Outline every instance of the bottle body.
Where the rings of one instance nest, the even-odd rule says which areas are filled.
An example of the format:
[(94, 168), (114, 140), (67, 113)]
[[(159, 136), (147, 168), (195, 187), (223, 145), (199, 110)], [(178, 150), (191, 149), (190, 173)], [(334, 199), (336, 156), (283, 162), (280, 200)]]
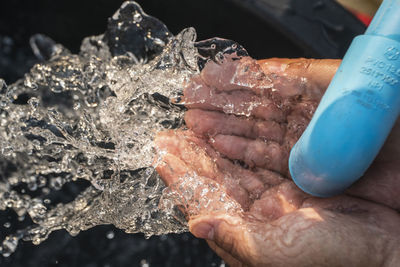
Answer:
[(292, 150), (289, 159), (289, 168), (294, 182), (306, 192), (316, 196), (326, 197), (341, 193), (364, 174), (380, 150), (395, 123), (400, 111), (400, 42), (386, 37), (370, 35), (363, 35), (355, 38), (344, 58), (342, 63), (321, 101), (308, 127)]

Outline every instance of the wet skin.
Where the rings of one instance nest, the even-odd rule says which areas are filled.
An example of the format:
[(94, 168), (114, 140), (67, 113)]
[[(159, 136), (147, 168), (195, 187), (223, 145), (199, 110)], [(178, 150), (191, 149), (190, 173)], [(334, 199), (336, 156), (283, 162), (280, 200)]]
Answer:
[[(218, 64), (209, 61), (200, 75), (195, 77), (185, 87), (183, 100), (188, 110), (185, 117), (188, 130), (160, 132), (155, 141), (160, 153), (157, 166), (157, 170), (171, 190), (182, 195), (181, 207), (187, 216), (190, 231), (197, 237), (206, 239), (212, 249), (232, 266), (400, 266), (400, 157), (400, 123), (396, 124), (384, 147), (366, 174), (344, 194), (336, 197), (323, 199), (310, 196), (298, 189), (291, 180), (288, 171), (288, 157), (290, 150), (305, 129), (340, 62), (336, 60), (275, 59), (256, 61), (248, 57), (237, 60), (231, 57)], [(183, 192), (191, 190), (195, 193), (187, 197)], [(197, 179), (198, 183), (187, 182), (191, 179)]]

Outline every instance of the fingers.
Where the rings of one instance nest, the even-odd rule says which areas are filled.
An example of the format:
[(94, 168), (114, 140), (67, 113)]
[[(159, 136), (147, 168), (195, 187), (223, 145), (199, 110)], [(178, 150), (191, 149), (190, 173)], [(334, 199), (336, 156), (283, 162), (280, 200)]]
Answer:
[(183, 98), (185, 106), (190, 109), (199, 109), (219, 111), (229, 114), (233, 114), (243, 116), (252, 116), (266, 120), (274, 120), (280, 122), (285, 121), (285, 116), (286, 106), (279, 107), (280, 103), (276, 103), (269, 98), (261, 97), (248, 90), (239, 90), (228, 92), (220, 91), (217, 89), (208, 87), (199, 77), (194, 77), (192, 80), (184, 90), (184, 96)]
[(183, 183), (179, 178), (191, 176), (195, 173), (199, 176), (210, 178), (224, 187), (228, 195), (235, 199), (241, 206), (246, 211), (253, 200), (258, 199), (265, 190), (283, 180), (278, 174), (265, 170), (259, 170), (255, 172), (242, 168), (241, 166), (221, 157), (209, 146), (202, 140), (196, 137), (189, 132), (184, 132), (166, 131), (158, 134), (155, 142), (160, 152), (160, 159), (156, 169), (168, 186), (177, 183)]
[(259, 60), (258, 62), (263, 72), (267, 74), (275, 74), (280, 77), (286, 77), (290, 80), (295, 81), (299, 84), (307, 82), (305, 94), (319, 99), (325, 91), (337, 70), (342, 60), (323, 59), (325, 60), (298, 58), (300, 59), (287, 59), (273, 58), (271, 59)]
[(179, 178), (184, 176), (187, 174), (192, 172), (187, 166), (184, 162), (174, 155), (170, 154), (166, 154), (161, 157), (163, 158), (158, 160), (161, 161), (156, 165), (156, 170), (163, 180), (166, 185), (169, 186), (173, 184), (178, 182)]
[(277, 58), (261, 60), (257, 61), (249, 57), (245, 57), (239, 60), (234, 60), (227, 55), (224, 61), (218, 63), (211, 61), (207, 63), (201, 74), (201, 78), (209, 87), (218, 89), (224, 91), (243, 89), (249, 90), (261, 95), (270, 89), (279, 90), (281, 96), (285, 97), (304, 94), (319, 98), (327, 87), (339, 67), (341, 60), (323, 60), (299, 58), (300, 59), (281, 59)]
[(243, 117), (238, 117), (218, 112), (205, 111), (197, 109), (187, 110), (185, 117), (185, 121), (187, 126), (197, 134), (205, 136), (211, 136), (219, 134), (228, 135), (235, 135), (255, 139), (259, 138), (265, 140), (269, 140), (281, 143), (283, 139), (285, 128), (279, 124), (273, 121), (254, 120)]
[[(198, 175), (213, 178), (219, 175), (219, 172), (216, 166), (211, 160), (205, 152), (204, 148), (206, 144), (205, 141), (195, 137), (190, 131), (185, 132), (177, 131), (165, 131), (157, 134), (155, 141), (157, 147), (161, 152), (162, 161), (168, 161), (173, 168), (180, 171), (180, 175), (184, 170), (189, 169), (197, 173)], [(180, 164), (185, 164), (186, 167), (176, 167)], [(159, 166), (162, 168), (167, 168), (163, 166)], [(168, 160), (173, 159), (172, 162)]]
[(229, 173), (229, 174), (233, 180), (238, 181), (239, 185), (247, 191), (249, 195), (250, 200), (258, 199), (263, 192), (269, 187), (268, 180), (262, 180), (259, 175), (249, 170), (247, 170), (238, 165), (233, 163), (229, 160), (219, 157), (216, 158), (216, 163), (221, 171), (225, 173)]
[(278, 144), (274, 142), (266, 142), (259, 140), (252, 140), (241, 137), (226, 135), (217, 135), (212, 139), (211, 144), (216, 150), (233, 160), (241, 160), (251, 167), (258, 167), (267, 169), (282, 173), (287, 173), (287, 168), (288, 152)]
[(296, 96), (301, 96), (301, 102), (311, 100), (318, 102), (333, 76), (340, 62), (336, 60), (318, 60), (298, 59), (294, 60), (284, 59), (274, 59), (258, 61), (246, 57), (239, 60), (234, 60), (227, 58), (223, 63), (208, 62), (200, 75), (192, 78), (191, 82), (184, 88), (184, 104), (190, 109), (194, 108), (219, 111), (230, 114), (252, 116), (266, 120), (271, 120), (283, 122), (288, 113), (299, 100)]
[(261, 94), (263, 90), (272, 88), (273, 86), (272, 81), (264, 74), (256, 60), (249, 57), (244, 57), (239, 60), (234, 60), (227, 54), (223, 62), (217, 63), (213, 61), (209, 61), (205, 66), (201, 73), (202, 81), (211, 88), (217, 88), (222, 91), (229, 91), (243, 89), (255, 92), (253, 93)]
[(286, 179), (281, 175), (276, 172), (260, 168), (255, 168), (254, 172), (256, 173), (261, 181), (267, 184), (272, 187), (273, 186), (278, 185), (285, 181)]
[(298, 103), (294, 108), (292, 112), (287, 117), (287, 122), (283, 145), (285, 146), (288, 151), (290, 151), (306, 129), (310, 121), (316, 107), (316, 104), (306, 103)]
[(340, 60), (289, 59), (270, 59), (257, 61), (247, 57), (238, 60), (234, 60), (228, 56), (223, 62), (217, 63), (213, 61), (208, 62), (201, 73), (187, 89), (185, 95), (190, 91), (196, 89), (201, 84), (210, 91), (217, 89), (218, 91), (226, 93), (239, 90), (251, 92), (259, 96), (266, 97), (272, 100), (282, 98), (288, 98), (298, 96), (302, 96), (309, 99), (319, 100), (329, 84), (341, 62)]
[[(228, 175), (222, 172), (216, 164), (217, 159), (215, 151), (203, 140), (197, 137), (190, 131), (165, 131), (157, 134), (155, 141), (156, 146), (159, 151), (159, 160), (156, 169), (168, 186), (174, 183), (179, 183), (190, 189), (191, 186), (196, 186), (196, 184), (185, 183), (185, 179), (188, 180), (188, 177), (205, 177), (214, 181), (221, 185), (226, 193), (241, 205), (243, 209), (247, 210), (250, 204), (249, 194), (245, 189), (241, 187), (237, 180), (233, 179)], [(202, 185), (200, 182), (199, 186), (206, 188), (207, 184)], [(216, 193), (214, 197), (219, 197)]]

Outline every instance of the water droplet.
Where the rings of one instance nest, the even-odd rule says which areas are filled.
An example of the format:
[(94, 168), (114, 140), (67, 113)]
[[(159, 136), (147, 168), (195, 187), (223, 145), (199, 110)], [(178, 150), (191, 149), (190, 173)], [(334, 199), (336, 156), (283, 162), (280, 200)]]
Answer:
[(31, 97), (28, 101), (28, 104), (31, 106), (32, 110), (36, 110), (40, 103), (39, 99), (35, 97)]
[(30, 176), (32, 177), (29, 177), (27, 185), (29, 190), (32, 191), (36, 191), (38, 187), (38, 186), (36, 182), (36, 177), (34, 176)]
[(57, 178), (52, 178), (50, 181), (50, 188), (54, 189), (55, 190), (60, 190), (62, 188), (63, 184), (63, 179), (60, 177), (55, 177)]
[(220, 64), (222, 64), (224, 62), (225, 58), (224, 54), (222, 52), (218, 52), (215, 56), (215, 61)]
[(45, 215), (47, 210), (45, 206), (41, 203), (38, 202), (38, 203), (33, 204), (28, 211), (29, 215), (32, 219), (34, 222), (38, 222), (43, 219)]
[(32, 77), (28, 76), (26, 76), (24, 82), (24, 86), (25, 86), (33, 90), (35, 90), (39, 87), (38, 86), (34, 81), (33, 83)]
[(48, 195), (50, 193), (50, 189), (46, 187), (44, 187), (43, 189), (42, 187), (42, 192), (44, 195)]
[(39, 176), (37, 180), (38, 187), (40, 187), (40, 188), (45, 186), (47, 182), (47, 179), (45, 177), (41, 176)]
[(16, 237), (12, 236), (7, 236), (3, 242), (2, 244), (2, 248), (1, 252), (4, 257), (9, 257), (16, 249), (18, 244), (18, 240)]
[(81, 106), (82, 105), (78, 102), (74, 103), (73, 109), (76, 110), (78, 110)]
[(111, 239), (110, 240), (114, 238), (115, 237), (115, 233), (113, 231), (109, 231), (109, 233), (108, 231), (106, 235), (107, 239)]
[(1, 154), (2, 154), (7, 157), (10, 157), (13, 153), (13, 147), (9, 146), (4, 146), (6, 147), (1, 148)]
[(140, 23), (142, 20), (143, 19), (141, 14), (139, 13), (135, 13), (133, 17), (134, 22), (136, 23)]
[(148, 260), (142, 259), (140, 262), (140, 266), (143, 267), (148, 267), (151, 265), (146, 261)]

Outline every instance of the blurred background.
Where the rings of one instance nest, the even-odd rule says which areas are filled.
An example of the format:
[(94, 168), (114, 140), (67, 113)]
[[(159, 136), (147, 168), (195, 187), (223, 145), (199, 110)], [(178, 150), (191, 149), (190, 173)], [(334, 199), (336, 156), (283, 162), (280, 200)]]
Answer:
[[(198, 41), (216, 36), (234, 40), (243, 45), (252, 57), (258, 58), (279, 57), (296, 57), (341, 58), (354, 37), (364, 32), (381, 1), (375, 0), (199, 0), (137, 0), (145, 12), (163, 21), (172, 33), (176, 34), (186, 27), (194, 27), (198, 32)], [(129, 235), (111, 226), (100, 226), (81, 233), (76, 237), (72, 237), (62, 230), (51, 234), (48, 240), (37, 246), (22, 241), (14, 254), (7, 258), (0, 256), (0, 266), (102, 266), (106, 267), (117, 266), (224, 266), (223, 262), (209, 249), (204, 241), (198, 240), (188, 233), (187, 234), (153, 237), (148, 240), (139, 234)], [(78, 54), (81, 41), (84, 37), (104, 33), (108, 19), (120, 6), (123, 0), (3, 0), (0, 4), (0, 77), (11, 83), (24, 75), (37, 60), (31, 51), (29, 44), (29, 37), (36, 33), (42, 33), (65, 46), (73, 52)], [(17, 222), (17, 217), (11, 210), (0, 211), (0, 240), (20, 227), (31, 224), (29, 218), (22, 222)], [(65, 188), (63, 194), (74, 194), (73, 188)]]

